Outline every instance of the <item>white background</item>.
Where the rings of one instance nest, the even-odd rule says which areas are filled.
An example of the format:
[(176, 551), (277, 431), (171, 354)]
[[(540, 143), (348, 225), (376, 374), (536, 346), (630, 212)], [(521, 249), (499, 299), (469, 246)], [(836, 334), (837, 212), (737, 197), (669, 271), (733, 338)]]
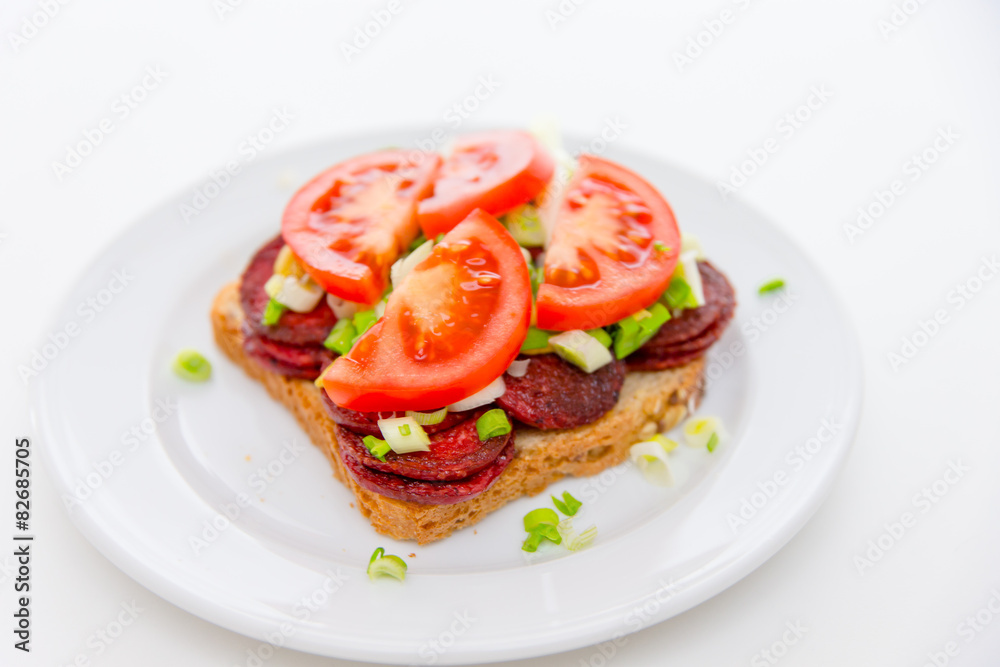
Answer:
[[(121, 0), (73, 0), (16, 50), (10, 39), (39, 5), (5, 0), (0, 18), (0, 283), (4, 289), (0, 422), (4, 444), (33, 433), (18, 368), (42, 342), (63, 295), (102, 247), (158, 202), (203, 182), (208, 172), (236, 156), (240, 142), (263, 126), (276, 107), (295, 116), (266, 153), (333, 136), (397, 126), (449, 127), (444, 113), (474, 91), (481, 76), (500, 83), (469, 120), (480, 125), (524, 125), (540, 111), (556, 114), (567, 132), (592, 137), (612, 118), (626, 124), (620, 145), (652, 153), (716, 182), (774, 136), (779, 147), (738, 193), (769, 216), (825, 270), (849, 308), (862, 343), (867, 374), (864, 416), (852, 456), (831, 497), (802, 532), (758, 571), (702, 606), (630, 638), (608, 662), (620, 665), (769, 665), (758, 653), (781, 639), (787, 621), (808, 629), (779, 662), (783, 665), (922, 665), (952, 640), (961, 650), (949, 665), (993, 665), (1000, 659), (1000, 616), (967, 639), (956, 627), (1000, 590), (999, 379), (1000, 279), (990, 281), (962, 308), (947, 296), (1000, 250), (1000, 86), (1000, 6), (984, 0), (903, 2), (915, 13), (887, 36), (878, 26), (895, 11), (890, 0), (653, 2), (586, 0), (554, 26), (546, 15), (558, 2), (401, 0), (402, 10), (350, 63), (340, 49), (384, 2), (323, 3), (246, 0), (222, 16), (210, 0), (146, 3)], [(257, 642), (213, 626), (149, 594), (99, 555), (72, 526), (43, 470), (36, 470), (33, 507), (38, 546), (34, 567), (34, 652), (26, 659), (3, 629), (0, 664), (66, 665), (83, 652), (97, 665), (242, 665)], [(144, 611), (136, 623), (100, 657), (86, 646), (87, 638), (134, 599)], [(74, 172), (60, 179), (52, 166), (106, 116), (116, 127)], [(864, 233), (849, 241), (843, 227), (897, 178), (906, 189)], [(879, 561), (859, 572), (858, 557), (906, 510), (919, 518)], [(948, 319), (912, 359), (894, 370), (888, 358), (940, 308)], [(924, 514), (912, 498), (959, 460), (972, 469)], [(159, 67), (167, 76), (124, 120), (112, 109), (116, 99), (140, 82), (147, 67)], [(915, 181), (904, 171), (906, 163), (949, 127), (958, 139)], [(789, 138), (775, 124), (806, 101), (815, 86), (832, 96)], [(725, 8), (734, 19), (682, 68), (674, 58)], [(518, 663), (527, 665), (604, 664), (593, 648)], [(343, 663), (282, 650), (267, 665), (300, 667)], [(3, 618), (14, 609), (10, 579), (1, 570)], [(0, 485), (10, 484), (12, 456), (2, 455)]]

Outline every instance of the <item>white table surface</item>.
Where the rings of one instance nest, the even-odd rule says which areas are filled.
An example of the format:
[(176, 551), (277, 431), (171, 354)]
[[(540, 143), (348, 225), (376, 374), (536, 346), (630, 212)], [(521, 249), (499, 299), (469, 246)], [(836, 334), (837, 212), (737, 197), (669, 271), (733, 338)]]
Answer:
[[(936, 655), (937, 664), (971, 666), (1000, 664), (1000, 615), (982, 611), (1000, 588), (1000, 426), (999, 279), (988, 281), (962, 308), (954, 290), (1000, 252), (1000, 38), (1000, 5), (988, 0), (795, 2), (791, 0), (484, 2), (398, 0), (399, 12), (349, 63), (340, 49), (385, 1), (351, 3), (231, 1), (233, 11), (219, 12), (223, 1), (135, 2), (104, 0), (67, 2), (16, 50), (11, 38), (40, 6), (31, 0), (5, 0), (0, 18), (0, 285), (6, 286), (0, 383), (0, 435), (9, 448), (15, 438), (34, 435), (17, 369), (46, 335), (55, 308), (76, 278), (105, 245), (153, 205), (204, 180), (207, 173), (238, 154), (240, 143), (280, 108), (294, 117), (263, 153), (338, 135), (402, 125), (449, 126), (447, 110), (474, 92), (481, 76), (498, 83), (467, 122), (483, 125), (524, 125), (540, 111), (558, 115), (567, 131), (591, 137), (610, 121), (623, 123), (620, 145), (644, 150), (713, 180), (721, 180), (771, 137), (777, 149), (737, 193), (776, 222), (829, 275), (853, 316), (865, 357), (865, 408), (853, 453), (830, 497), (806, 528), (764, 566), (719, 596), (674, 619), (630, 636), (606, 663), (620, 665), (923, 665)], [(76, 532), (43, 470), (36, 470), (33, 508), (38, 544), (33, 573), (34, 652), (25, 657), (5, 633), (0, 665), (68, 665), (83, 654), (94, 665), (244, 665), (258, 642), (213, 626), (158, 598), (118, 571)], [(52, 165), (106, 117), (114, 130), (62, 181)], [(852, 244), (843, 228), (898, 178), (900, 195)], [(942, 308), (947, 319), (911, 359), (894, 370), (888, 356)], [(856, 561), (908, 510), (917, 519), (870, 568)], [(133, 600), (143, 611), (110, 647), (91, 637)], [(600, 649), (591, 648), (519, 662), (525, 665), (604, 665)], [(730, 22), (681, 68), (674, 57), (725, 9)], [(952, 461), (970, 468), (933, 504), (913, 497), (945, 475)], [(148, 67), (164, 73), (126, 118), (119, 98), (140, 83)], [(947, 150), (916, 179), (911, 160), (951, 129)], [(822, 88), (826, 97), (794, 133), (777, 124)], [(299, 667), (344, 663), (282, 649), (266, 664)], [(8, 619), (14, 605), (10, 574), (0, 568), (0, 612)], [(13, 455), (0, 456), (0, 486), (10, 485)], [(784, 637), (795, 642), (770, 660), (761, 653)], [(552, 26), (547, 10), (570, 14)], [(784, 631), (798, 622), (800, 638)]]

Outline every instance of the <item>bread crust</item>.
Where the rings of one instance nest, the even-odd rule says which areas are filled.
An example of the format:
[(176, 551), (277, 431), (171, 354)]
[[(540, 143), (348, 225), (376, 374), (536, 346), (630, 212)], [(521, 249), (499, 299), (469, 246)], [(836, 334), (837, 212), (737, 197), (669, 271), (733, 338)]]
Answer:
[(224, 286), (214, 300), (211, 317), (215, 338), (222, 351), (251, 377), (262, 383), (272, 397), (291, 411), (314, 444), (324, 452), (332, 465), (334, 476), (354, 492), (357, 507), (379, 533), (424, 544), (445, 538), (456, 530), (475, 524), (492, 511), (523, 495), (535, 495), (565, 476), (592, 476), (627, 459), (630, 446), (657, 431), (670, 429), (682, 420), (701, 398), (704, 361), (700, 358), (681, 367), (661, 371), (628, 373), (617, 406), (594, 423), (571, 429), (546, 431), (520, 426), (515, 429), (517, 456), (487, 491), (468, 500), (449, 505), (425, 505), (388, 498), (360, 487), (343, 468), (332, 421), (326, 413), (319, 388), (310, 381), (285, 377), (267, 370), (244, 353), (242, 327), (244, 315), (239, 301), (239, 281)]

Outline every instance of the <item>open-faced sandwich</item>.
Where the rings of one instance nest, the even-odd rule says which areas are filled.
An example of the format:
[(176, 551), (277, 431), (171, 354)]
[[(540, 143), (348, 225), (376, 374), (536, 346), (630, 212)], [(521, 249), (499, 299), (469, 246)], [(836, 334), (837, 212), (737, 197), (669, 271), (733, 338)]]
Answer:
[(443, 538), (523, 494), (535, 495), (563, 476), (591, 476), (626, 460), (631, 444), (677, 424), (701, 398), (704, 353), (725, 331), (735, 308), (735, 294), (723, 274), (706, 261), (695, 239), (681, 235), (670, 206), (654, 187), (623, 165), (588, 154), (557, 166), (553, 152), (527, 131), (491, 131), (459, 137), (449, 154), (387, 149), (347, 160), (317, 175), (294, 195), (282, 216), (281, 233), (258, 250), (240, 280), (222, 288), (211, 311), (216, 339), (226, 354), (289, 409), (332, 463), (334, 475), (355, 493), (358, 508), (381, 534), (424, 543)]

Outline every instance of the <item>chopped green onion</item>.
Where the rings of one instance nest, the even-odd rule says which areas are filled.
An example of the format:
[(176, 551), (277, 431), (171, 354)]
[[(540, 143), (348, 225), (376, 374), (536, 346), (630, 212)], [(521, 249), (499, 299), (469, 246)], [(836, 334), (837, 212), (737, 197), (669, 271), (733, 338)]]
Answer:
[(597, 339), (605, 348), (610, 348), (612, 344), (612, 337), (602, 328), (588, 330), (585, 332)]
[(384, 548), (378, 547), (371, 557), (367, 571), (368, 576), (373, 580), (379, 577), (387, 576), (401, 581), (405, 580), (407, 565), (400, 557), (393, 555), (384, 555)]
[(351, 350), (354, 340), (358, 336), (351, 318), (338, 320), (322, 345), (327, 348), (336, 352), (341, 355), (347, 354)]
[(266, 326), (276, 325), (287, 308), (273, 298), (271, 298), (268, 303), (263, 314), (262, 320), (262, 324)]
[(669, 310), (662, 303), (654, 303), (647, 311), (650, 315), (639, 321), (640, 332), (640, 346), (649, 340), (660, 328), (665, 322), (671, 319)]
[(560, 333), (551, 337), (549, 343), (557, 355), (588, 373), (592, 373), (613, 361), (610, 351), (595, 337), (581, 330), (573, 330)]
[(663, 294), (663, 298), (670, 309), (675, 311), (690, 308), (696, 308), (698, 304), (691, 287), (683, 277), (675, 275), (672, 279), (668, 288)]
[(526, 204), (503, 215), (502, 221), (511, 235), (520, 246), (527, 247), (542, 247), (545, 243), (545, 230), (540, 219), (537, 207), (530, 204)]
[(551, 496), (554, 505), (561, 513), (567, 516), (574, 516), (582, 506), (582, 502), (576, 499), (567, 491), (563, 493), (563, 500), (560, 500), (554, 496)]
[(496, 408), (488, 411), (478, 418), (476, 424), (477, 431), (480, 441), (484, 442), (490, 438), (505, 435), (511, 432), (512, 428), (511, 424), (504, 410)]
[[(668, 449), (656, 440), (649, 440), (632, 445), (629, 450), (630, 459), (636, 464), (646, 480), (653, 484), (660, 486), (671, 486), (675, 482), (670, 468), (667, 453)], [(676, 448), (676, 442), (671, 448)]]
[(395, 453), (402, 454), (418, 451), (429, 451), (430, 438), (419, 424), (411, 416), (395, 418), (378, 419), (378, 426), (385, 440)]
[[(719, 419), (715, 417), (692, 417), (683, 424), (682, 431), (686, 445), (696, 448), (709, 447), (711, 451), (726, 438), (726, 433)], [(714, 436), (715, 442), (709, 445)]]
[(374, 309), (357, 312), (353, 317), (353, 324), (356, 331), (356, 339), (361, 337), (370, 328), (375, 324), (378, 318)]
[(547, 525), (556, 526), (559, 522), (559, 516), (555, 511), (549, 508), (539, 508), (530, 512), (524, 516), (523, 522), (525, 530), (529, 532), (541, 525)]
[(765, 283), (759, 287), (758, 292), (761, 296), (775, 291), (782, 290), (785, 286), (785, 280), (778, 278), (776, 278)]
[(640, 333), (638, 322), (633, 316), (629, 316), (616, 323), (612, 336), (614, 344), (614, 351), (617, 358), (621, 359), (638, 349), (637, 339)]
[(406, 411), (406, 416), (412, 418), (418, 425), (425, 426), (435, 425), (443, 422), (448, 412), (446, 407), (430, 413), (411, 411)]
[(577, 534), (572, 524), (572, 519), (566, 519), (561, 521), (557, 528), (564, 541), (566, 546), (569, 551), (577, 551), (587, 547), (594, 542), (597, 536), (597, 528), (593, 525), (588, 528), (581, 533)]
[(719, 441), (719, 437), (717, 433), (713, 432), (707, 443), (707, 449), (710, 453), (714, 451)]
[(367, 434), (363, 439), (363, 443), (368, 449), (372, 455), (382, 462), (385, 462), (385, 456), (391, 449), (386, 441)]
[(613, 335), (615, 356), (621, 359), (636, 351), (651, 338), (670, 317), (670, 311), (661, 303), (655, 303), (648, 309), (625, 318), (617, 323)]
[(521, 352), (527, 354), (547, 352), (550, 351), (549, 338), (554, 334), (533, 327), (529, 327), (527, 335), (521, 347)]
[(667, 245), (661, 241), (655, 241), (653, 245), (654, 250), (658, 252), (667, 252), (671, 250), (671, 247)]
[(684, 279), (690, 288), (697, 307), (705, 305), (704, 291), (699, 267), (698, 266), (698, 250), (688, 250), (681, 253), (677, 264), (674, 271), (673, 277), (680, 277)]
[(522, 543), (522, 550), (529, 552), (536, 552), (538, 547), (543, 539), (544, 539), (542, 535), (538, 533), (529, 533), (528, 538)]
[(202, 382), (206, 381), (210, 378), (212, 370), (211, 364), (202, 354), (195, 350), (191, 349), (183, 349), (176, 356), (173, 363), (173, 369), (176, 374), (183, 379), (194, 382)]
[(443, 233), (439, 233), (435, 238), (434, 240), (435, 244), (441, 243), (444, 238), (445, 234)]
[(536, 534), (556, 544), (560, 544), (562, 541), (562, 537), (558, 530), (557, 525), (545, 524), (541, 524), (527, 531), (532, 534)]

